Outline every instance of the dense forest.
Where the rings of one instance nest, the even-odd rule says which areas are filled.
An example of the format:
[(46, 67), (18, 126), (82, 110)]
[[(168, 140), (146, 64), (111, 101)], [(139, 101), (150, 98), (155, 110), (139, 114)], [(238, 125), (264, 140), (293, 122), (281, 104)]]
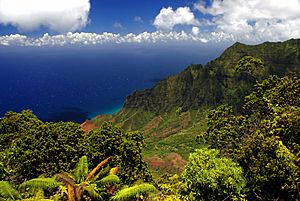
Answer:
[[(209, 102), (201, 98), (206, 94), (196, 94), (195, 84), (187, 85), (192, 92), (181, 96), (189, 99), (170, 109), (169, 105), (179, 103), (175, 101), (169, 104), (163, 100), (157, 103), (159, 107), (164, 108), (164, 114), (173, 114), (172, 110), (176, 108), (175, 114), (181, 118), (186, 111), (198, 107), (204, 109), (203, 105), (198, 105), (191, 99), (197, 99), (197, 103), (209, 103), (210, 107), (205, 107), (208, 112), (200, 113), (206, 123), (200, 128), (193, 126), (193, 150), (188, 155), (185, 165), (175, 174), (171, 170), (167, 175), (149, 168), (145, 158), (149, 134), (133, 129), (135, 124), (130, 120), (130, 128), (119, 124), (116, 120), (112, 122), (102, 121), (100, 126), (87, 130), (78, 124), (70, 122), (41, 122), (29, 109), (20, 113), (8, 112), (0, 120), (0, 196), (0, 200), (67, 200), (71, 201), (90, 200), (154, 200), (158, 201), (183, 200), (197, 201), (226, 200), (300, 200), (300, 94), (300, 80), (298, 71), (292, 70), (299, 60), (299, 51), (297, 51), (298, 58), (292, 62), (292, 67), (276, 72), (269, 66), (267, 61), (254, 55), (243, 55), (234, 63), (234, 67), (223, 74), (228, 75), (222, 81), (216, 74), (225, 69), (209, 68), (210, 64), (205, 68), (191, 67), (187, 70), (193, 74), (186, 82), (192, 83), (192, 79), (208, 75), (207, 86), (211, 86)], [(132, 100), (131, 105), (143, 104), (145, 93), (154, 93), (153, 89), (134, 96), (129, 96), (128, 101)], [(155, 105), (155, 100), (148, 100), (144, 114), (148, 114)], [(218, 88), (228, 90), (223, 94), (211, 93)], [(177, 91), (187, 91), (181, 87), (184, 80), (180, 80), (181, 86), (175, 85)], [(231, 98), (227, 96), (236, 83), (238, 90), (232, 91)], [(162, 110), (156, 109), (150, 113), (158, 115)], [(164, 87), (166, 80), (158, 84)], [(205, 86), (199, 80), (198, 86)], [(222, 59), (214, 61), (221, 63)], [(126, 102), (128, 108), (130, 103)]]

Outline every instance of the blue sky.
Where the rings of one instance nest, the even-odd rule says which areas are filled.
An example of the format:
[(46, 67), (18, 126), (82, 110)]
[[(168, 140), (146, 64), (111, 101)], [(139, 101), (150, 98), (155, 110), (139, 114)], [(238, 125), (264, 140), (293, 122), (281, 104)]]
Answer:
[[(189, 6), (193, 7), (193, 4), (198, 1), (184, 0), (125, 0), (91, 0), (90, 2), (91, 6), (89, 14), (89, 22), (87, 26), (80, 30), (84, 32), (95, 32), (99, 33), (104, 32), (110, 32), (126, 34), (131, 32), (136, 33), (147, 31), (151, 32), (157, 30), (153, 25), (154, 18), (160, 11), (164, 7), (171, 7), (176, 8), (180, 7)], [(0, 24), (0, 35), (3, 35), (15, 33), (21, 33), (27, 35), (34, 36), (44, 34), (45, 32), (54, 34), (58, 33), (56, 31), (52, 31), (45, 27), (41, 27), (35, 30), (25, 31), (20, 31), (15, 27), (11, 25), (6, 25)], [(119, 24), (123, 27), (116, 26), (116, 24)], [(207, 3), (209, 4), (209, 0)]]
[[(163, 7), (168, 7), (170, 6), (175, 8), (193, 4), (196, 1), (172, 0), (130, 0), (126, 1), (122, 0), (92, 0), (91, 3), (91, 13), (90, 11), (91, 24), (86, 27), (85, 31), (92, 32), (101, 32), (105, 31), (110, 32), (127, 33), (132, 32), (137, 33), (145, 31), (155, 31), (155, 28), (152, 24), (155, 17)], [(122, 29), (112, 26), (116, 23), (120, 23), (124, 28)], [(134, 17), (139, 17), (144, 22), (138, 21), (134, 21)]]
[[(118, 43), (170, 41), (192, 41), (202, 43), (212, 42), (216, 43), (233, 42), (237, 41), (252, 44), (268, 41), (280, 41), (300, 37), (300, 0), (179, 0), (65, 0), (0, 0), (0, 45), (39, 45), (89, 44), (99, 44), (111, 42)], [(103, 34), (105, 32), (110, 34)]]

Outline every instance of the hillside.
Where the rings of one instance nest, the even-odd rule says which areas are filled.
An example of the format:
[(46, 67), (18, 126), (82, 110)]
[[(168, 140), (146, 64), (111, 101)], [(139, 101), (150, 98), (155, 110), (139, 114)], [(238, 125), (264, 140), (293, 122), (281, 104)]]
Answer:
[[(284, 42), (273, 43), (269, 42), (253, 46), (236, 43), (224, 51), (221, 56), (205, 65), (191, 65), (179, 74), (169, 77), (157, 83), (154, 87), (140, 91), (136, 91), (127, 97), (123, 109), (118, 113), (114, 115), (101, 115), (89, 121), (85, 122), (83, 128), (87, 130), (99, 126), (105, 121), (111, 121), (116, 124), (120, 125), (126, 130), (134, 130), (139, 129), (146, 135), (148, 147), (145, 153), (146, 159), (150, 162), (150, 166), (154, 169), (163, 169), (167, 171), (180, 171), (181, 167), (189, 153), (199, 146), (195, 141), (195, 136), (206, 129), (206, 114), (209, 109), (223, 103), (227, 103), (234, 106), (234, 108), (238, 113), (243, 102), (243, 97), (251, 92), (255, 83), (265, 78), (269, 75), (274, 74), (281, 76), (292, 71), (300, 74), (300, 39), (294, 39)], [(239, 60), (247, 55), (259, 58), (265, 63), (265, 70), (255, 78), (245, 73), (235, 73), (234, 68)]]

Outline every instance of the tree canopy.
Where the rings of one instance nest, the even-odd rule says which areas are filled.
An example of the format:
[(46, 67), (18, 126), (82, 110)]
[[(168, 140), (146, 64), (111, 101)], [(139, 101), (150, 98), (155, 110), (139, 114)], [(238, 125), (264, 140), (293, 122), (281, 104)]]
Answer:
[(237, 198), (242, 196), (244, 189), (246, 185), (246, 181), (244, 177), (242, 168), (235, 162), (228, 158), (220, 156), (218, 150), (214, 149), (202, 148), (191, 154), (182, 176), (183, 178), (183, 183), (185, 183), (187, 187), (184, 191), (185, 197), (183, 197), (187, 200), (208, 200), (206, 201), (215, 200), (221, 200)]
[(143, 134), (138, 131), (126, 132), (120, 127), (112, 125), (112, 123), (105, 122), (101, 127), (88, 133), (84, 133), (80, 125), (72, 122), (60, 122), (56, 123), (48, 122), (43, 122), (36, 117), (30, 110), (25, 110), (20, 113), (8, 112), (4, 117), (0, 119), (0, 155), (2, 156), (0, 160), (0, 176), (18, 183), (43, 175), (47, 177), (51, 176), (59, 171), (70, 172), (80, 158), (84, 155), (90, 156), (89, 161), (92, 166), (96, 166), (98, 162), (113, 155), (114, 161), (112, 163), (120, 168), (120, 176), (122, 180), (127, 183), (131, 183), (137, 180), (141, 179), (145, 181), (151, 179), (150, 173), (148, 171), (147, 166), (142, 157), (142, 151), (145, 144)]
[(223, 154), (231, 157), (243, 167), (248, 183), (247, 185), (250, 190), (249, 197), (259, 199), (276, 199), (291, 200), (300, 199), (299, 185), (300, 169), (300, 159), (299, 161), (300, 149), (300, 79), (294, 74), (289, 74), (281, 78), (275, 76), (271, 76), (262, 82), (257, 84), (255, 91), (245, 98), (244, 111), (244, 115), (235, 115), (231, 106), (225, 105), (220, 106), (210, 113), (207, 132), (198, 136), (198, 140), (203, 140), (209, 143), (213, 147), (221, 149)]

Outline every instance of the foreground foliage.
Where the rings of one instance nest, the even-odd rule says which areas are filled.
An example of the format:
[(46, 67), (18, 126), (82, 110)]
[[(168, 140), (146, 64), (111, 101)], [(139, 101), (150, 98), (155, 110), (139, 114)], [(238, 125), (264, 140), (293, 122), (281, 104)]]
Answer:
[(110, 156), (114, 156), (114, 165), (119, 167), (120, 169), (119, 175), (123, 182), (127, 184), (133, 183), (134, 181), (139, 180), (149, 181), (152, 179), (150, 174), (147, 168), (147, 165), (144, 161), (142, 155), (142, 151), (145, 146), (145, 143), (143, 133), (139, 131), (125, 132), (121, 127), (113, 125), (112, 123), (105, 122), (99, 129), (95, 129), (90, 132), (86, 136), (84, 145), (85, 149), (85, 153), (90, 156), (90, 161), (93, 166), (97, 165), (99, 158), (106, 158)]
[(135, 199), (139, 200), (143, 200), (144, 196), (149, 193), (151, 192), (155, 192), (156, 190), (156, 189), (152, 184), (144, 183), (143, 184), (139, 184), (129, 187), (122, 189), (114, 195), (111, 199), (113, 201), (124, 201), (135, 200)]
[[(23, 182), (18, 188), (23, 190), (20, 192), (7, 181), (0, 181), (0, 200), (15, 201), (19, 200), (26, 201), (57, 201), (66, 200), (70, 201), (93, 200), (112, 200), (116, 201), (135, 200), (144, 200), (150, 192), (155, 192), (156, 188), (152, 185), (147, 183), (142, 183), (131, 186), (132, 187), (125, 186), (119, 191), (121, 181), (117, 175), (119, 168), (117, 167), (111, 168), (107, 165), (112, 160), (112, 156), (100, 162), (95, 168), (90, 171), (88, 169), (88, 164), (87, 157), (83, 155), (77, 164), (75, 169), (70, 173), (65, 172), (57, 173), (54, 177), (48, 178), (40, 177)], [(44, 195), (44, 191), (51, 195), (49, 199), (46, 199)], [(24, 191), (24, 189), (29, 190), (30, 191)]]
[(243, 168), (248, 182), (247, 186), (250, 190), (249, 195), (249, 199), (255, 199), (270, 200), (274, 199), (281, 200), (295, 200), (300, 199), (299, 185), (300, 169), (300, 161), (299, 157), (300, 153), (300, 80), (295, 74), (289, 74), (282, 78), (276, 76), (272, 76), (257, 85), (255, 91), (245, 98), (244, 110), (246, 115), (235, 115), (231, 106), (223, 105), (212, 111), (209, 117), (208, 129), (206, 133), (198, 136), (198, 140), (204, 140), (213, 147), (221, 149), (224, 155), (230, 156), (240, 164)]
[(191, 154), (182, 176), (183, 178), (183, 183), (185, 183), (187, 187), (184, 191), (185, 199), (190, 200), (223, 200), (230, 199), (241, 196), (246, 185), (246, 181), (244, 178), (242, 169), (239, 165), (228, 158), (219, 156), (219, 151), (214, 149), (202, 148)]
[(12, 187), (10, 183), (6, 181), (0, 181), (0, 200), (5, 200), (9, 201), (10, 200), (14, 200), (21, 199), (21, 195), (20, 194), (16, 189)]
[(57, 123), (45, 122), (40, 121), (30, 110), (25, 110), (20, 113), (8, 112), (0, 121), (0, 178), (5, 178), (14, 182), (21, 183), (26, 180), (32, 179), (42, 175), (49, 177), (60, 171), (70, 172), (82, 155), (89, 155), (91, 165), (96, 166), (98, 162), (114, 155), (113, 165), (121, 168), (120, 177), (122, 181), (128, 184), (140, 179), (147, 181), (151, 180), (151, 176), (142, 157), (142, 151), (145, 145), (143, 135), (140, 131), (126, 132), (121, 128), (106, 122), (98, 129), (93, 130), (89, 133), (84, 133), (79, 124), (70, 122), (61, 122)]
[(84, 135), (79, 124), (69, 122), (49, 123), (40, 121), (30, 110), (25, 110), (20, 113), (8, 112), (4, 117), (0, 119), (0, 141), (2, 154), (4, 155), (2, 163), (9, 171), (10, 180), (21, 182), (30, 179), (38, 177), (40, 175), (50, 176), (60, 171), (69, 171), (76, 163), (83, 154), (82, 143)]

